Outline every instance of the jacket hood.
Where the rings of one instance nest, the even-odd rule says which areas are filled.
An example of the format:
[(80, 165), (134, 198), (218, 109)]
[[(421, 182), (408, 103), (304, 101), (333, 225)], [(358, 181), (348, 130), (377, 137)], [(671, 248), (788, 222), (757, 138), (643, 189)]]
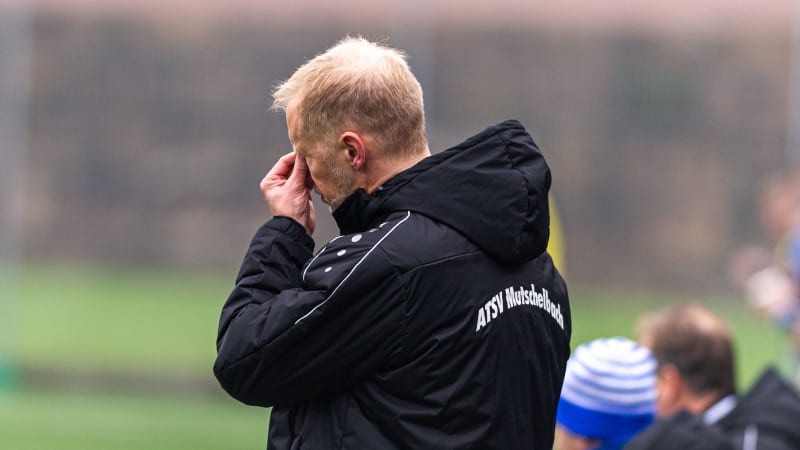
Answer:
[(333, 213), (342, 234), (348, 234), (372, 227), (391, 212), (408, 210), (428, 216), (457, 230), (493, 258), (505, 264), (521, 263), (535, 258), (545, 251), (549, 237), (549, 214), (548, 193), (551, 183), (550, 170), (537, 146), (522, 124), (515, 120), (509, 120), (487, 128), (458, 145), (426, 158), (414, 166), (396, 175), (371, 194), (359, 189), (346, 199)]
[(774, 368), (769, 368), (760, 377), (747, 394), (740, 398), (735, 409), (719, 422), (722, 427), (730, 429), (742, 429), (751, 424), (757, 425), (760, 433), (777, 438), (790, 448), (800, 448), (800, 429), (797, 425), (797, 420), (800, 415), (800, 396), (793, 386), (783, 379)]

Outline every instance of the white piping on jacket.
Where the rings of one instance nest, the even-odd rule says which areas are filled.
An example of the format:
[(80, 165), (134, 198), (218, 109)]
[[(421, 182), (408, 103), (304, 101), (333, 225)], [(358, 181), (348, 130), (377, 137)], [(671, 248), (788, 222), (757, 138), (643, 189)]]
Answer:
[[(369, 249), (366, 253), (353, 267), (347, 275), (333, 290), (330, 295), (304, 315), (295, 321), (295, 325), (307, 317), (332, 298), (342, 285), (355, 272), (358, 267), (382, 241), (388, 237), (393, 231), (410, 217), (410, 211), (407, 211), (406, 216), (396, 224)], [(310, 262), (306, 270), (307, 271), (311, 264)], [(321, 251), (318, 255), (322, 253)]]
[(758, 433), (758, 429), (756, 425), (749, 425), (745, 430), (742, 446), (743, 450), (757, 450)]

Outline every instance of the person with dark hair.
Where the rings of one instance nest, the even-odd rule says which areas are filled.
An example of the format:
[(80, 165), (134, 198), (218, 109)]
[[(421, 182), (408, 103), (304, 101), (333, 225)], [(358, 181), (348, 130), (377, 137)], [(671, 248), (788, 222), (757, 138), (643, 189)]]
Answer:
[(685, 303), (673, 308), (643, 317), (638, 328), (638, 340), (644, 346), (650, 349), (658, 362), (658, 412), (661, 416), (674, 414), (683, 408), (695, 414), (708, 414), (708, 422), (713, 422), (734, 404), (735, 376), (733, 346), (730, 334), (723, 321), (706, 308), (694, 303)]
[[(695, 303), (684, 303), (643, 317), (639, 324), (637, 332), (640, 343), (651, 350), (657, 362), (657, 414), (661, 419), (629, 443), (626, 449), (635, 450), (669, 448), (679, 447), (664, 447), (662, 436), (675, 434), (686, 441), (679, 448), (700, 448), (726, 448), (725, 443), (719, 441), (720, 434), (725, 436), (732, 448), (748, 450), (800, 449), (800, 428), (795, 423), (800, 414), (800, 395), (772, 369), (766, 370), (750, 391), (741, 397), (736, 396), (734, 350), (731, 335), (723, 320), (705, 307)], [(697, 419), (688, 418), (688, 413)]]

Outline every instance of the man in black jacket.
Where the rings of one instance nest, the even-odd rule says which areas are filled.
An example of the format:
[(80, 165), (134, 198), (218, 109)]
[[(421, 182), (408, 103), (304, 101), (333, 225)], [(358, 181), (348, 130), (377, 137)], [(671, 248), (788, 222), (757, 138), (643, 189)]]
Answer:
[[(625, 449), (633, 450), (679, 448), (766, 450), (795, 450), (800, 448), (800, 430), (797, 426), (797, 419), (800, 415), (800, 395), (771, 368), (765, 371), (749, 392), (739, 398), (735, 395), (733, 346), (730, 332), (721, 318), (699, 304), (685, 303), (646, 316), (639, 326), (639, 338), (642, 344), (651, 350), (657, 361), (658, 415), (662, 418), (634, 439)], [(676, 440), (664, 440), (668, 435)], [(720, 435), (728, 441), (719, 440)]]
[[(359, 38), (348, 38), (302, 66), (274, 92), (276, 108), (285, 111), (294, 152), (282, 157), (260, 184), (274, 217), (255, 234), (221, 318), (214, 374), (231, 396), (250, 405), (272, 406), (268, 449), (551, 449), (556, 410), (568, 356), (571, 322), (566, 287), (546, 251), (549, 230), (548, 199), (551, 172), (530, 136), (516, 120), (492, 126), (452, 148), (430, 157), (425, 136), (421, 89), (400, 52)], [(313, 188), (330, 207), (342, 233), (312, 256), (315, 214), (310, 196)]]

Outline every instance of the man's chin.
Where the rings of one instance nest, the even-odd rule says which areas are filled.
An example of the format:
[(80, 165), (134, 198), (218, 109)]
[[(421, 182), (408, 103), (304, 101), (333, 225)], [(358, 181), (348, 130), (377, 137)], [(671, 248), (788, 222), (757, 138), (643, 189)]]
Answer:
[(330, 201), (322, 200), (328, 205), (330, 212), (336, 211), (335, 210), (344, 203), (348, 196), (342, 196), (339, 198), (337, 198)]
[(320, 201), (326, 205), (328, 206), (329, 212), (333, 212), (341, 203), (341, 201), (331, 200), (326, 199), (323, 195), (318, 193)]
[(352, 193), (352, 192), (344, 195), (340, 195), (330, 200), (325, 197), (321, 194), (319, 194), (320, 200), (329, 207), (329, 211), (332, 212), (336, 210)]
[(330, 212), (332, 213), (342, 204), (343, 200), (341, 201), (326, 202), (326, 203), (328, 206)]

